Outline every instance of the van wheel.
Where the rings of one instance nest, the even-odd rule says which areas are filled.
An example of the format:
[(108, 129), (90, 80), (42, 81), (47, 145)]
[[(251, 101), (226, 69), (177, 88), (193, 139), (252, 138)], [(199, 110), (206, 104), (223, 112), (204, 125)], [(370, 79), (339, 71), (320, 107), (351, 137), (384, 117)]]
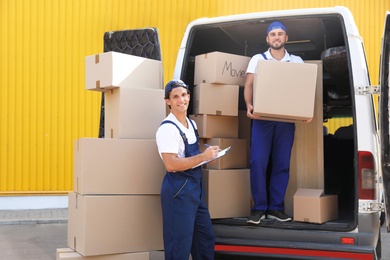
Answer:
[(381, 228), (379, 228), (378, 241), (375, 249), (376, 253), (377, 259), (381, 259), (382, 254), (381, 245)]

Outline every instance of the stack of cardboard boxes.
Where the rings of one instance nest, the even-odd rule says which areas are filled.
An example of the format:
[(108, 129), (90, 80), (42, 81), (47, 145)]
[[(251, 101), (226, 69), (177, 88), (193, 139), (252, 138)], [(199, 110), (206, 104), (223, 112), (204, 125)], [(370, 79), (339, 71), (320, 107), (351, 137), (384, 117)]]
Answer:
[[(154, 134), (167, 113), (164, 97), (161, 62), (116, 52), (108, 52), (86, 57), (86, 90), (105, 92), (105, 138), (82, 138), (75, 141), (74, 164), (74, 191), (69, 194), (68, 223), (68, 248), (57, 248), (57, 259), (110, 259), (114, 260), (149, 259), (149, 251), (163, 250), (160, 186), (166, 170), (159, 156)], [(251, 123), (244, 110), (239, 110), (239, 94), (245, 82), (245, 73), (250, 57), (217, 52), (196, 56), (193, 95), (194, 113), (189, 117), (197, 122), (201, 150), (206, 148), (203, 144), (216, 145), (223, 149), (232, 146), (230, 152), (214, 162), (203, 166), (207, 203), (212, 219), (223, 218), (246, 217), (250, 214), (251, 198), (249, 172), (249, 150)], [(254, 95), (255, 113), (273, 120), (297, 122), (313, 121), (303, 124), (296, 124), (296, 133), (291, 162), (291, 178), (285, 201), (287, 213), (292, 214), (293, 199), (298, 208), (307, 198), (322, 202), (325, 198), (317, 191), (323, 189), (322, 120), (322, 83), (321, 66), (320, 62), (314, 61), (316, 68), (308, 67), (306, 77), (311, 79), (303, 84), (315, 89), (296, 89), (304, 83), (295, 84), (293, 78), (301, 77), (288, 68), (284, 68), (288, 82), (279, 84), (281, 66), (287, 64), (267, 62), (266, 66), (260, 65), (255, 75)], [(313, 219), (314, 217), (300, 216), (299, 221), (326, 221), (330, 218)], [(325, 206), (325, 210), (338, 211), (333, 198), (330, 206)], [(286, 84), (295, 91), (282, 91)], [(265, 103), (272, 99), (279, 102)], [(264, 100), (264, 96), (273, 97)], [(301, 188), (310, 189), (302, 192)]]
[(163, 250), (161, 205), (160, 200), (160, 189), (165, 170), (163, 163), (158, 154), (155, 138), (155, 133), (159, 125), (166, 115), (162, 77), (162, 62), (114, 52), (109, 52), (86, 57), (86, 89), (105, 92), (105, 138), (82, 138), (74, 142), (74, 191), (69, 194), (68, 217), (68, 248), (57, 249), (57, 259), (111, 259), (116, 260), (149, 259), (149, 251)]
[[(254, 114), (259, 116), (264, 120), (269, 120), (296, 123), (295, 137), (290, 166), (290, 180), (285, 199), (286, 214), (294, 215), (294, 220), (317, 223), (322, 223), (337, 218), (337, 196), (323, 195), (323, 140), (322, 61), (307, 61), (303, 63), (278, 62), (260, 60), (255, 71), (253, 93)], [(213, 145), (218, 145), (222, 148), (233, 146), (229, 154), (221, 158), (214, 164), (207, 164), (204, 172), (208, 195), (207, 201), (212, 218), (223, 218), (248, 216), (250, 211), (249, 203), (250, 199), (249, 168), (249, 150), (251, 130), (251, 123), (246, 114), (238, 104), (240, 89), (245, 83), (245, 74), (250, 58), (242, 56), (218, 52), (214, 52), (196, 56), (195, 60), (194, 89), (194, 115), (191, 116), (197, 123), (201, 141)], [(307, 200), (313, 201), (322, 207), (302, 210)], [(333, 213), (325, 216), (326, 211)]]
[(250, 212), (250, 202), (251, 198), (248, 163), (248, 138), (240, 135), (240, 123), (238, 108), (239, 88), (244, 86), (245, 80), (245, 73), (250, 57), (218, 52), (214, 52), (195, 56), (195, 62), (194, 86), (193, 95), (194, 113), (189, 117), (197, 122), (201, 149), (205, 149), (204, 144), (217, 145), (222, 149), (231, 146), (231, 150), (224, 156), (212, 163), (206, 164), (203, 168), (206, 191), (206, 202), (209, 208), (210, 214), (213, 219), (221, 218), (244, 217), (248, 216)]

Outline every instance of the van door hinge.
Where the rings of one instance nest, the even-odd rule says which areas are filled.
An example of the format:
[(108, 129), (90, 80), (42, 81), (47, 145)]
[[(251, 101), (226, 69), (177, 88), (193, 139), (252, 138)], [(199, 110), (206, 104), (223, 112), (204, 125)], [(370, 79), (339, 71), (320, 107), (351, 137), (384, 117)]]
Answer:
[(376, 86), (359, 86), (355, 88), (355, 93), (360, 95), (373, 94), (380, 94), (380, 86), (378, 85)]
[(378, 212), (384, 211), (384, 203), (376, 202), (365, 201), (363, 202), (359, 202), (359, 212)]

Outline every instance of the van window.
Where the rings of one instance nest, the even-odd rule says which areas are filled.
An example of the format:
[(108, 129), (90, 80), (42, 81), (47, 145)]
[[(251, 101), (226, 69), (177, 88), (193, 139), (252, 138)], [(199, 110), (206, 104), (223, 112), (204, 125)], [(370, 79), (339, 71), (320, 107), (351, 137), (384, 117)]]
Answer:
[[(347, 44), (341, 17), (337, 15), (326, 15), (319, 17), (285, 18), (283, 21), (286, 25), (288, 29), (289, 40), (286, 45), (286, 49), (292, 54), (299, 55), (305, 60), (323, 60), (324, 64), (324, 120), (337, 116), (351, 116), (352, 111), (351, 108), (350, 85), (349, 81)], [(246, 56), (250, 57), (258, 53), (265, 52), (268, 48), (265, 38), (267, 27), (271, 20), (264, 19), (260, 20), (248, 20), (229, 22), (231, 23), (210, 24), (194, 27), (189, 36), (187, 44), (182, 73), (182, 79), (190, 83), (194, 81), (194, 68), (195, 56), (206, 53), (217, 51)]]

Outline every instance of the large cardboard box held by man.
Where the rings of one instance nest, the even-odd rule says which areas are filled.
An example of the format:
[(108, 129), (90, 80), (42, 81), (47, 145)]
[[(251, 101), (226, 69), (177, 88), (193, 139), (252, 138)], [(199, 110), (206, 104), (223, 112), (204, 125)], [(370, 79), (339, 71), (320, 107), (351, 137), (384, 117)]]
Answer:
[(160, 195), (82, 195), (72, 192), (69, 195), (68, 218), (68, 247), (84, 256), (92, 256), (108, 254), (114, 254), (163, 250), (162, 223), (162, 215)]
[(163, 71), (162, 62), (155, 60), (127, 54), (115, 52), (107, 52), (85, 57), (86, 75), (86, 90), (103, 91), (115, 88), (122, 87), (127, 88), (131, 87), (140, 88), (163, 89)]
[(165, 172), (164, 164), (159, 156), (155, 139), (133, 139), (101, 138), (80, 138), (74, 142), (74, 191), (78, 193), (87, 195), (100, 194), (112, 195), (113, 194), (150, 194), (160, 194), (161, 185)]
[(304, 63), (282, 62), (270, 60), (259, 60), (254, 77), (253, 96), (254, 114), (259, 116), (265, 120), (292, 122), (304, 122), (313, 119), (315, 95), (317, 76), (317, 65)]
[(227, 53), (219, 52), (212, 52), (195, 56), (194, 84), (197, 85), (201, 83), (207, 83), (230, 84), (235, 85), (244, 86), (246, 77), (246, 71), (250, 58), (250, 57)]
[(305, 189), (301, 188), (296, 191), (294, 198), (294, 221), (308, 222), (313, 223), (318, 223), (320, 224), (329, 221), (334, 220), (338, 218), (338, 195), (324, 195), (322, 189)]

